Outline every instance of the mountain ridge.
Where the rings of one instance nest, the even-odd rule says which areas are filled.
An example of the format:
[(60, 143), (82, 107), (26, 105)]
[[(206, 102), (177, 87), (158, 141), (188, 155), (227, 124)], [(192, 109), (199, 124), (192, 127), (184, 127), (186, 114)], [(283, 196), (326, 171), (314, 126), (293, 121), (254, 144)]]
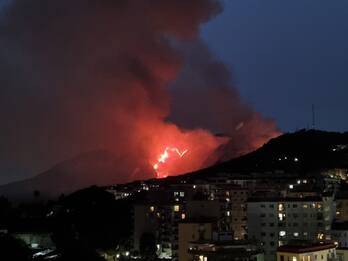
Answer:
[[(276, 138), (272, 139), (258, 149), (243, 156), (219, 163), (207, 168), (177, 176), (172, 176), (164, 179), (164, 182), (169, 182), (184, 178), (194, 178), (214, 176), (218, 173), (248, 173), (257, 172), (261, 173), (278, 170), (303, 174), (319, 170), (337, 168), (348, 168), (348, 132), (343, 133), (314, 130), (301, 130), (294, 133), (286, 133)], [(129, 177), (128, 173), (119, 171), (116, 174), (115, 169), (119, 170), (122, 163), (122, 159), (116, 159), (113, 154), (105, 150), (98, 150), (85, 153), (74, 158), (60, 163), (48, 170), (32, 178), (0, 186), (0, 195), (4, 195), (11, 198), (17, 198), (21, 199), (30, 197), (34, 191), (40, 191), (41, 196), (50, 198), (58, 196), (63, 193), (67, 194), (92, 185), (103, 186), (130, 182), (138, 180), (136, 176)]]

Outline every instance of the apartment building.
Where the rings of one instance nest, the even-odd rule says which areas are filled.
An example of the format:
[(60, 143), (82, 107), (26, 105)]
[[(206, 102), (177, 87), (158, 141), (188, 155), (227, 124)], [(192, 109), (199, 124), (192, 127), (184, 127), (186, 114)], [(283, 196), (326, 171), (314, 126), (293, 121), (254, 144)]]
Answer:
[(248, 200), (247, 208), (248, 230), (248, 238), (258, 240), (262, 242), (265, 252), (265, 259), (269, 261), (276, 260), (276, 251), (278, 247), (286, 244), (291, 240), (297, 239), (310, 240), (325, 240), (330, 238), (330, 233), (331, 225), (334, 215), (334, 208), (333, 197), (318, 197), (289, 198), (279, 197), (269, 198), (255, 197)]

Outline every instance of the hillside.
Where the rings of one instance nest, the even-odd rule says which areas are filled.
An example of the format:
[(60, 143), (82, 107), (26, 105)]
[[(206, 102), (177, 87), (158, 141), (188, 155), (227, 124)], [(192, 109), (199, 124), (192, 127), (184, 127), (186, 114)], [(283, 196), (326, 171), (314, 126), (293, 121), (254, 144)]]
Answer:
[[(230, 174), (257, 172), (261, 174), (267, 171), (282, 170), (295, 173), (304, 174), (318, 170), (334, 168), (348, 168), (348, 133), (342, 133), (328, 132), (313, 130), (303, 130), (298, 132), (285, 134), (277, 138), (271, 140), (266, 144), (257, 150), (244, 156), (214, 165), (214, 166), (181, 176), (166, 178), (163, 182), (171, 182), (186, 177), (198, 177), (213, 176), (217, 173), (232, 173)], [(116, 159), (112, 153), (105, 151), (95, 151), (83, 154), (71, 160), (65, 161), (59, 164), (47, 171), (31, 179), (0, 186), (0, 195), (4, 195), (13, 199), (27, 199), (32, 197), (35, 190), (39, 190), (41, 196), (47, 198), (54, 197), (64, 193), (68, 194), (79, 189), (93, 185), (97, 185), (101, 186), (128, 182), (138, 179), (134, 176), (130, 176), (126, 171), (119, 170), (122, 165), (122, 159)]]
[(283, 170), (289, 172), (304, 173), (313, 172), (318, 170), (336, 168), (348, 168), (348, 132), (343, 133), (319, 131), (320, 130), (303, 130), (293, 133), (288, 133), (273, 139), (257, 150), (253, 152), (238, 158), (230, 160), (190, 174), (201, 176), (206, 176), (213, 175), (217, 173), (237, 173), (260, 172), (279, 170)]
[(72, 159), (60, 163), (48, 170), (30, 179), (11, 183), (6, 185), (0, 186), (0, 195), (4, 195), (13, 199), (29, 199), (32, 197), (35, 190), (39, 191), (42, 198), (50, 198), (58, 196), (63, 193), (67, 194), (79, 189), (81, 189), (93, 185), (103, 186), (112, 183), (123, 183), (131, 181), (129, 175), (119, 167), (122, 163), (122, 159), (118, 159), (111, 153), (107, 151), (92, 151), (80, 155)]

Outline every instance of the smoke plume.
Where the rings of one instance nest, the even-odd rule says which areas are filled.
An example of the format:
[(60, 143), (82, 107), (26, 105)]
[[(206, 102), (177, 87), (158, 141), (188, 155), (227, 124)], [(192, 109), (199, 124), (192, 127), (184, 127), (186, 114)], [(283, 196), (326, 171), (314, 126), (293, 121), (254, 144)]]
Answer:
[(123, 182), (135, 178), (149, 178), (143, 175), (150, 171), (138, 171), (150, 167), (167, 146), (175, 146), (181, 149), (190, 149), (185, 159), (170, 170), (173, 175), (203, 167), (216, 149), (226, 143), (226, 139), (212, 135), (212, 131), (230, 135), (231, 156), (255, 148), (274, 135), (276, 130), (273, 122), (264, 119), (243, 102), (235, 88), (230, 85), (229, 74), (225, 66), (214, 59), (199, 38), (199, 27), (222, 11), (218, 1), (210, 0), (73, 0), (15, 0), (2, 10), (0, 25), (0, 114), (1, 120), (0, 137), (1, 141), (0, 156), (1, 161), (25, 168), (34, 173), (49, 167), (54, 163), (84, 152), (105, 149), (112, 151), (121, 164), (120, 171), (115, 170), (115, 177), (104, 177), (106, 184), (111, 180)]

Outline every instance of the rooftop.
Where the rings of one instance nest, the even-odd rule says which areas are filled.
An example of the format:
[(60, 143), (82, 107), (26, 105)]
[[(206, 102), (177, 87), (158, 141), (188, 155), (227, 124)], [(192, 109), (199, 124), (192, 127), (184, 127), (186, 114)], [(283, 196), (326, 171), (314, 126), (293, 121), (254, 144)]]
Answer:
[(335, 244), (331, 243), (311, 243), (309, 242), (305, 243), (305, 242), (300, 243), (296, 242), (298, 243), (292, 243), (278, 247), (278, 252), (298, 253), (316, 252), (317, 251), (329, 249), (336, 248)]

